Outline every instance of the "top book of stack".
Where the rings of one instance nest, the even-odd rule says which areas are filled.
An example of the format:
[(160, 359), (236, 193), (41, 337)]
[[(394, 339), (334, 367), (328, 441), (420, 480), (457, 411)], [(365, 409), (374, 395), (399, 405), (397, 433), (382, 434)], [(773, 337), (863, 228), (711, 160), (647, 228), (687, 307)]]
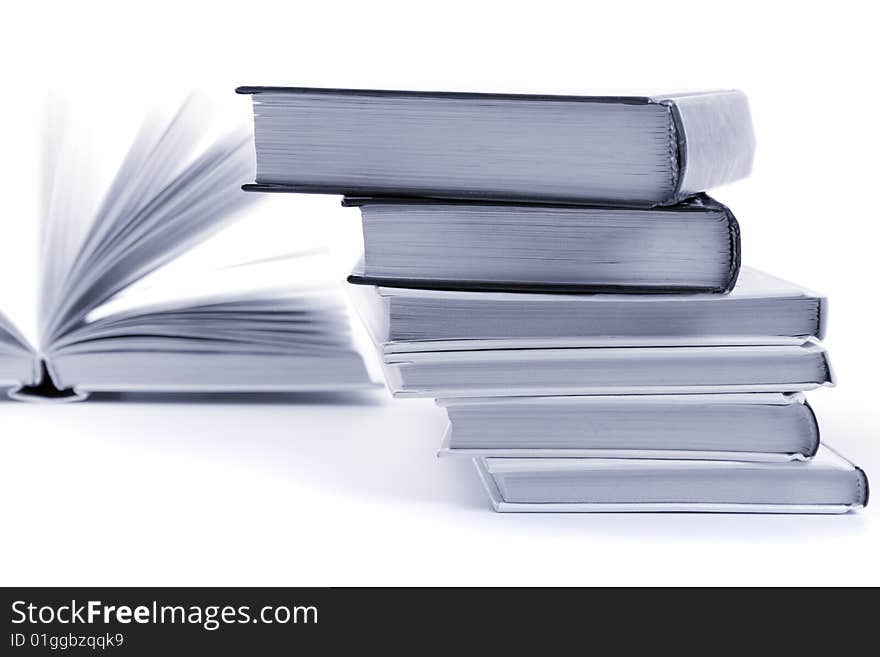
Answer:
[(237, 91), (254, 95), (257, 184), (245, 187), (260, 190), (551, 203), (569, 203), (644, 207), (675, 204), (695, 194), (749, 175), (754, 151), (754, 138), (746, 96), (737, 90), (648, 96), (563, 96), (258, 87), (241, 87)]

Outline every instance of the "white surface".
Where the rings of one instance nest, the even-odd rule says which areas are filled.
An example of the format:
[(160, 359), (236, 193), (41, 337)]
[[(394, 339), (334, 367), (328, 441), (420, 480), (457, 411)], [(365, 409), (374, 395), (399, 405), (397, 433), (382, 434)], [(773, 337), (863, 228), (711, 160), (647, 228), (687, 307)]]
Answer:
[[(714, 194), (733, 209), (742, 225), (744, 261), (830, 296), (828, 345), (840, 384), (808, 395), (828, 441), (880, 482), (880, 413), (876, 401), (876, 253), (880, 233), (872, 198), (877, 170), (875, 63), (879, 53), (870, 6), (856, 2), (799, 7), (795, 14), (786, 6), (708, 8), (704, 3), (535, 4), (448, 2), (439, 10), (416, 5), (260, 3), (151, 3), (141, 8), (85, 3), (18, 3), (5, 9), (0, 55), (5, 64), (0, 99), (0, 175), (6, 183), (0, 221), (0, 308), (18, 320), (32, 301), (27, 282), (33, 271), (32, 238), (7, 239), (8, 233), (35, 221), (39, 107), (48, 86), (79, 87), (98, 104), (139, 121), (140, 106), (196, 84), (218, 92), (233, 116), (249, 117), (249, 99), (230, 94), (237, 84), (260, 84), (553, 92), (740, 87), (750, 96), (758, 146), (753, 176)], [(880, 502), (860, 513), (838, 517), (712, 516), (505, 516), (492, 513), (470, 462), (435, 459), (444, 426), (443, 412), (427, 400), (387, 400), (378, 405), (209, 405), (95, 403), (47, 406), (0, 403), (0, 584), (651, 584), (880, 584)], [(236, 227), (222, 248), (240, 250), (265, 234), (299, 249), (298, 230), (331, 244), (342, 277), (358, 250), (357, 211), (340, 209), (336, 197), (269, 198), (263, 219)], [(831, 123), (814, 141), (803, 137)]]
[[(5, 427), (0, 487), (7, 538), (1, 546), (3, 583), (74, 584), (434, 584), (769, 583), (878, 583), (877, 548), (880, 543), (880, 504), (842, 517), (677, 515), (527, 516), (494, 514), (470, 460), (435, 458), (445, 424), (444, 412), (428, 400), (390, 400), (380, 391), (346, 407), (333, 404), (130, 404), (93, 401), (53, 407), (0, 402)], [(880, 450), (873, 441), (880, 416), (855, 406), (825, 404), (839, 391), (827, 390), (813, 396), (828, 433), (842, 453), (871, 472), (880, 472)]]

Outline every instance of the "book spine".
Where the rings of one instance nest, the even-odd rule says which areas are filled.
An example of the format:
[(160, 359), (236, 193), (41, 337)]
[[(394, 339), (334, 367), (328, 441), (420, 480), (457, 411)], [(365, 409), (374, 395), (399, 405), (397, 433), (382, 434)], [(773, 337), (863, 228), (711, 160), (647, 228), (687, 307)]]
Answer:
[(35, 380), (31, 383), (23, 384), (8, 392), (9, 397), (18, 401), (59, 403), (81, 401), (88, 397), (88, 393), (78, 390), (74, 387), (64, 388), (57, 377), (54, 366), (51, 362), (37, 355), (35, 362)]
[(823, 379), (817, 382), (821, 385), (836, 385), (836, 378), (827, 352), (823, 347), (821, 355), (825, 371)]
[(750, 173), (755, 149), (755, 140), (747, 98), (741, 91), (731, 91), (680, 95), (658, 98), (654, 100), (670, 108), (678, 147), (678, 173), (675, 196), (663, 204), (674, 203), (695, 194), (745, 177)]
[(719, 205), (727, 217), (730, 240), (729, 253), (730, 265), (728, 278), (725, 286), (718, 291), (722, 293), (728, 293), (733, 290), (738, 279), (741, 268), (741, 232), (739, 224), (736, 218), (730, 209), (719, 203)]
[(805, 457), (810, 458), (814, 457), (818, 451), (821, 443), (821, 433), (817, 418), (815, 413), (805, 397), (802, 400), (803, 407), (807, 410), (811, 419), (813, 439), (810, 450), (804, 454)]
[(860, 498), (855, 505), (857, 507), (866, 507), (868, 503), (870, 495), (870, 488), (867, 476), (864, 470), (858, 466), (854, 466), (858, 480), (858, 485), (860, 494)]
[(826, 334), (828, 313), (828, 298), (823, 296), (817, 299), (817, 322), (814, 335), (818, 340), (824, 340)]

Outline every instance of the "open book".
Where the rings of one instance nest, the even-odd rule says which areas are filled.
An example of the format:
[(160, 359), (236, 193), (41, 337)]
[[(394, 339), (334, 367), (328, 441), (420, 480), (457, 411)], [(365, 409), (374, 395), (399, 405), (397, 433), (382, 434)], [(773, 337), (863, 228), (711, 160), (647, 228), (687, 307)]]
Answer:
[(230, 291), (228, 286), (209, 296), (182, 298), (101, 314), (101, 309), (129, 287), (226, 226), (256, 199), (240, 190), (241, 181), (251, 174), (252, 156), (249, 133), (230, 134), (202, 149), (199, 113), (189, 100), (169, 121), (151, 120), (142, 127), (94, 214), (83, 217), (79, 169), (85, 166), (66, 134), (50, 131), (44, 175), (44, 209), (41, 228), (41, 271), (37, 345), (33, 344), (0, 312), (0, 387), (11, 388), (10, 396), (22, 399), (82, 399), (91, 391), (276, 391), (349, 387), (370, 383), (362, 359), (351, 343), (345, 307), (333, 290), (307, 289), (290, 280), (259, 291)]

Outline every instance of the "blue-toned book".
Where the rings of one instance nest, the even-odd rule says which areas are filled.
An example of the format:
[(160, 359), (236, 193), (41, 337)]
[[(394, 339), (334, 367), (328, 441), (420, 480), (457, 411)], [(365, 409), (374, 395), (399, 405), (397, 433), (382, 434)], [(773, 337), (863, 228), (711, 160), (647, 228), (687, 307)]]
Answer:
[(569, 96), (263, 87), (241, 87), (237, 91), (253, 95), (257, 163), (256, 190), (524, 201), (589, 203), (647, 206), (673, 204), (699, 192), (745, 177), (750, 172), (755, 143), (747, 99), (741, 91), (729, 90), (649, 96)]

